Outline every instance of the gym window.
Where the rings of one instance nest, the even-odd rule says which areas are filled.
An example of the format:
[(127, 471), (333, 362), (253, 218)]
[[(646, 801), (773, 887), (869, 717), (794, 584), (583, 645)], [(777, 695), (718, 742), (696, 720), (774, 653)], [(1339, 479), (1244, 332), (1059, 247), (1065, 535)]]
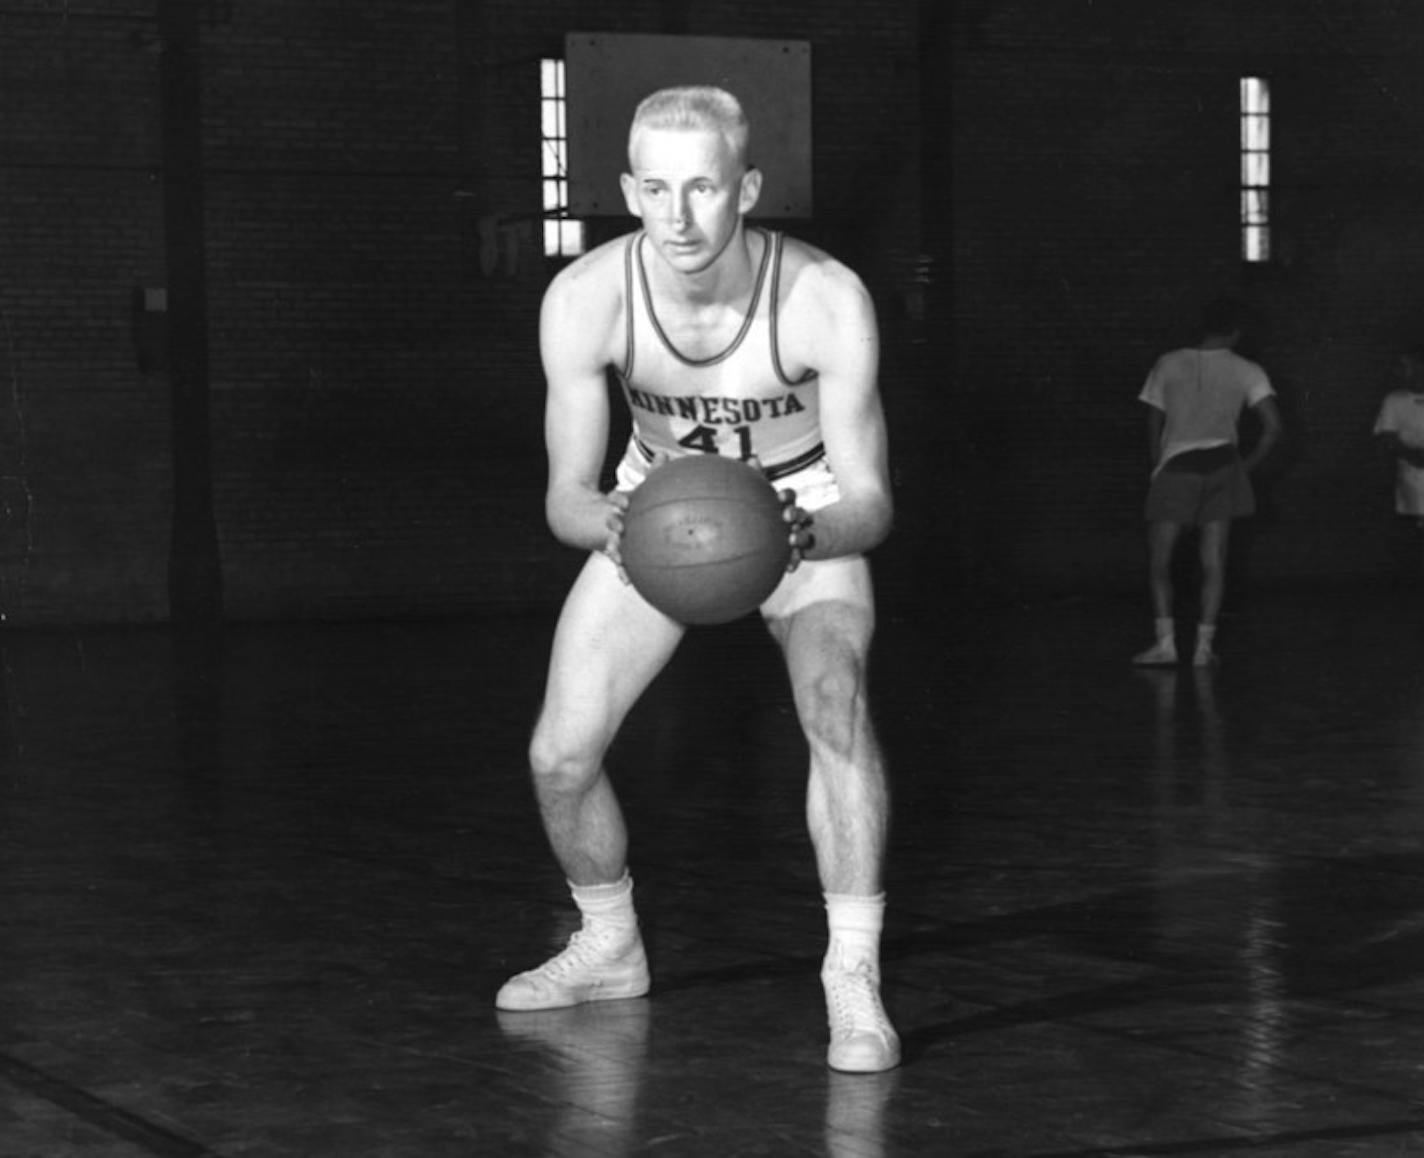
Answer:
[(572, 257), (583, 253), (585, 248), (585, 230), (583, 221), (570, 219), (568, 214), (567, 141), (567, 117), (564, 61), (544, 58), (541, 62), (541, 171), (544, 254), (551, 257)]
[(1268, 81), (1259, 77), (1243, 77), (1240, 81), (1240, 166), (1240, 213), (1242, 258), (1249, 262), (1264, 262), (1270, 259), (1270, 98)]

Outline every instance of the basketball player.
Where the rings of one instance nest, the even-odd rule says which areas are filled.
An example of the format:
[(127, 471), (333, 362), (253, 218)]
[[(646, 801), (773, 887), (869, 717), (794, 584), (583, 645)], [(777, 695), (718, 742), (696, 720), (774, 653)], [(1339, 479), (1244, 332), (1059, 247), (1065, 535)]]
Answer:
[[(827, 911), (828, 945), (821, 972), (830, 1023), (829, 1065), (837, 1070), (872, 1073), (898, 1065), (901, 1045), (880, 1001), (879, 945), (884, 905), (881, 876), (888, 817), (887, 780), (867, 709), (866, 669), (875, 616), (867, 553), (884, 539), (893, 521), (884, 418), (877, 385), (878, 333), (871, 301), (860, 280), (842, 264), (807, 244), (747, 224), (762, 178), (748, 160), (748, 123), (736, 98), (716, 88), (678, 88), (655, 92), (638, 106), (631, 127), (622, 192), (641, 229), (597, 248), (559, 274), (546, 292), (540, 319), (541, 352), (546, 374), (547, 519), (560, 541), (591, 553), (567, 598), (556, 630), (544, 702), (530, 745), (533, 780), (544, 826), (583, 921), (566, 948), (542, 966), (508, 980), (495, 999), (501, 1010), (533, 1010), (642, 995), (650, 984), (634, 907), (624, 822), (604, 764), (605, 753), (631, 706), (671, 657), (685, 629), (646, 603), (619, 573), (618, 547), (627, 495), (661, 456), (714, 453), (756, 461), (782, 491), (794, 565), (760, 610), (783, 654), (810, 757), (807, 815)], [(611, 368), (621, 382), (635, 427), (610, 494), (599, 488), (610, 422), (604, 373)]]
[[(1263, 367), (1235, 353), (1244, 326), (1237, 303), (1223, 299), (1209, 304), (1203, 312), (1202, 337), (1197, 345), (1171, 351), (1157, 359), (1138, 397), (1148, 406), (1148, 436), (1154, 467), (1145, 506), (1149, 530), (1149, 576), (1157, 642), (1133, 658), (1137, 665), (1155, 666), (1177, 664), (1171, 564), (1181, 531), (1196, 526), (1202, 578), (1199, 618), (1193, 649), (1192, 665), (1204, 667), (1216, 663), (1214, 639), (1223, 596), (1231, 521), (1254, 513), (1255, 501), (1249, 473), (1266, 458), (1280, 437), (1281, 424), (1273, 390)], [(1238, 420), (1247, 407), (1261, 420), (1261, 434), (1249, 456), (1243, 459), (1238, 450)]]
[[(1407, 348), (1401, 352), (1397, 366), (1398, 385), (1386, 395), (1377, 414), (1374, 430), (1375, 437), (1395, 462), (1394, 508), (1397, 514), (1412, 523), (1416, 531), (1424, 531), (1424, 345)], [(1410, 564), (1410, 574), (1418, 573), (1418, 537), (1416, 533)]]

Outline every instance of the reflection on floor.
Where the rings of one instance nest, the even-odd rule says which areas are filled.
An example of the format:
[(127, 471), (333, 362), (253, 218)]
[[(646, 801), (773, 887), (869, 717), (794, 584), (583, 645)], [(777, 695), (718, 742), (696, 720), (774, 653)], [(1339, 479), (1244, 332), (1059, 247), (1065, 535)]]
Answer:
[(1222, 627), (1219, 669), (1132, 670), (1147, 624), (1136, 603), (1085, 602), (1017, 609), (953, 632), (888, 614), (875, 667), (878, 715), (893, 764), (897, 806), (884, 963), (887, 1003), (905, 1038), (905, 1066), (870, 1078), (827, 1072), (818, 966), (825, 932), (802, 810), (804, 752), (773, 652), (755, 622), (696, 632), (630, 721), (611, 762), (632, 827), (634, 867), (655, 979), (649, 998), (544, 1014), (497, 1015), (490, 997), (507, 974), (537, 961), (571, 929), (568, 898), (539, 833), (522, 761), (552, 624), (547, 616), (439, 623), (230, 627), (219, 640), (180, 640), (161, 630), (12, 633), (3, 639), (0, 823), (0, 1153), (10, 1158), (761, 1156), (1041, 1158), (1098, 1155), (1411, 1156), (1424, 1150), (1424, 639), (1407, 598), (1337, 594), (1254, 599)]

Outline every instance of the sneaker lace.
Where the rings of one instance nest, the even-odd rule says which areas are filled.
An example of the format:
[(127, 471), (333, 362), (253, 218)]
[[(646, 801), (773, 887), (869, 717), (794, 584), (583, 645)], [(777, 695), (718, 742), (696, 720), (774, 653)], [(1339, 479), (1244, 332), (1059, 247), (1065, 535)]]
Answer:
[(612, 946), (610, 936), (599, 931), (583, 928), (572, 934), (565, 949), (544, 963), (537, 972), (549, 978), (561, 978), (594, 965), (602, 958), (609, 958)]
[(832, 977), (829, 992), (830, 1020), (836, 1029), (844, 1033), (860, 1031), (881, 1032), (886, 1019), (878, 992), (878, 978), (869, 962), (862, 962), (853, 969), (837, 971)]

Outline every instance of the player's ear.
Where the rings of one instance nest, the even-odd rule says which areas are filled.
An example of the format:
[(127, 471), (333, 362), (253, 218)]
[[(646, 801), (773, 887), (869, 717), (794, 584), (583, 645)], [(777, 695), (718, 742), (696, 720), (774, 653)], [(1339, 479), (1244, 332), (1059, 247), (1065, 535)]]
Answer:
[(756, 204), (760, 194), (762, 183), (762, 174), (760, 170), (754, 167), (749, 167), (743, 174), (741, 178), (739, 196), (739, 213), (748, 214)]
[(635, 217), (641, 217), (641, 211), (638, 205), (636, 196), (637, 188), (636, 180), (632, 174), (623, 172), (620, 176), (620, 186), (628, 212)]

